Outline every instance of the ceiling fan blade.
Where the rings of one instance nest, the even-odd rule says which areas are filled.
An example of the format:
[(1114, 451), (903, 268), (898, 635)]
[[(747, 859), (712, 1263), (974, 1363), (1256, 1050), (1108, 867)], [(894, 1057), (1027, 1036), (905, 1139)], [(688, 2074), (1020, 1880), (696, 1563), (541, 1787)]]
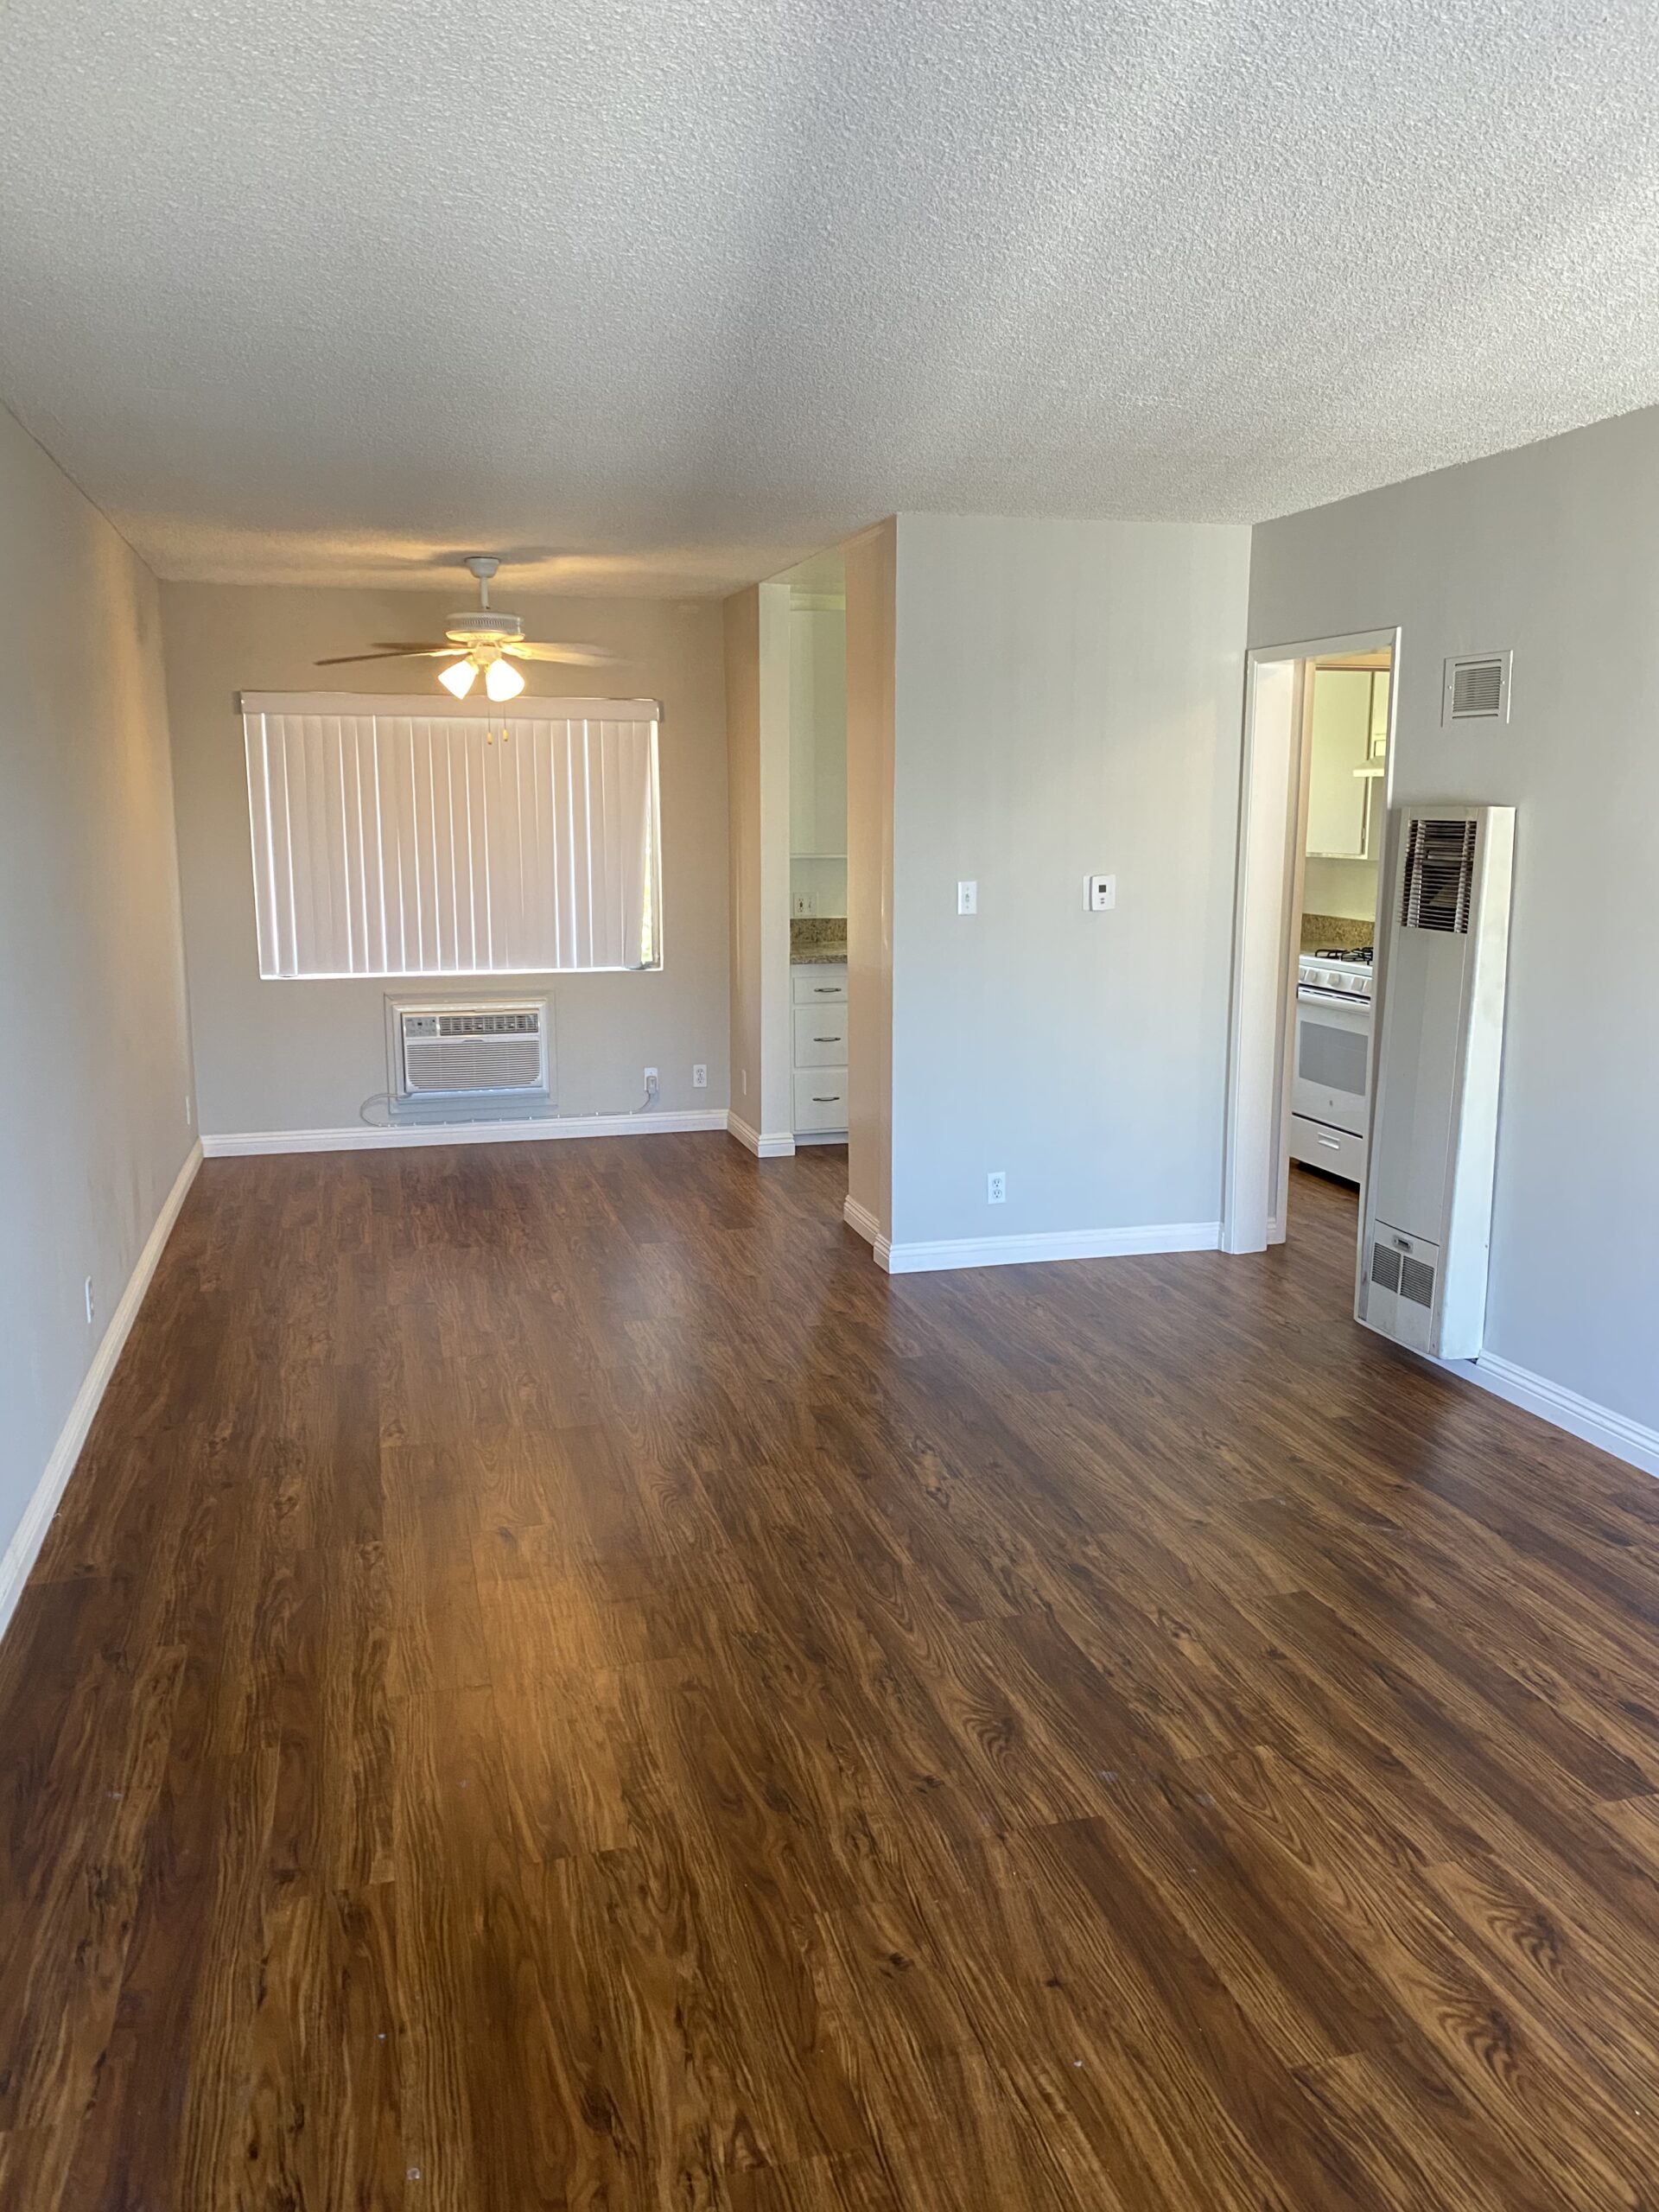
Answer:
[(501, 650), (509, 656), (536, 661), (583, 665), (600, 665), (612, 664), (618, 657), (604, 649), (594, 646), (572, 644), (558, 644), (524, 640), (504, 642)]
[(464, 653), (467, 649), (448, 645), (381, 645), (370, 652), (323, 658), (313, 664), (319, 666), (344, 664), (397, 658), (429, 658), (455, 657)]

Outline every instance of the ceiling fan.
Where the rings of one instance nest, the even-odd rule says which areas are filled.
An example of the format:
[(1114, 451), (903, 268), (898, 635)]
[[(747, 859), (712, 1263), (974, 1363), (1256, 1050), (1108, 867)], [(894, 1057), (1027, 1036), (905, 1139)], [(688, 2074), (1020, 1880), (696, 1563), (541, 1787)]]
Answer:
[(488, 588), (500, 564), (495, 556), (474, 556), (463, 563), (480, 584), (480, 607), (451, 614), (446, 625), (447, 643), (380, 644), (371, 652), (319, 659), (318, 667), (398, 658), (425, 658), (448, 659), (452, 664), (439, 671), (439, 681), (459, 700), (467, 696), (481, 673), (488, 699), (499, 703), (517, 696), (524, 688), (524, 677), (511, 664), (517, 659), (585, 665), (604, 664), (614, 657), (599, 647), (524, 639), (521, 618), (491, 609)]

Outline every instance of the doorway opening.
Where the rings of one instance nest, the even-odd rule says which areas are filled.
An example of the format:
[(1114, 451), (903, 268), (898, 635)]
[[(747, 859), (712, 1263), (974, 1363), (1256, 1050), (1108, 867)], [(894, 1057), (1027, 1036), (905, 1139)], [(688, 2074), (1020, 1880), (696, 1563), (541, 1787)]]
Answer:
[(1379, 963), (1379, 886), (1385, 876), (1390, 757), (1401, 644), (1397, 629), (1256, 650), (1248, 658), (1221, 1248), (1236, 1254), (1262, 1250), (1289, 1235), (1296, 1188), (1313, 1175), (1354, 1193), (1355, 1270), (1369, 1124), (1372, 1028), (1385, 976)]

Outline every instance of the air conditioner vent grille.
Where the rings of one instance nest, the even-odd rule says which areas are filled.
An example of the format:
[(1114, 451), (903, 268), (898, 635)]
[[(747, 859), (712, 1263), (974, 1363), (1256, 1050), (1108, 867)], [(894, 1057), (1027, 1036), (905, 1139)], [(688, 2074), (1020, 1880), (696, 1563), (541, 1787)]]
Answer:
[(1399, 920), (1403, 927), (1450, 934), (1468, 933), (1474, 870), (1477, 824), (1471, 818), (1415, 818), (1410, 821)]
[(1433, 1308), (1435, 1269), (1428, 1263), (1410, 1256), (1402, 1256), (1400, 1274), (1400, 1295), (1403, 1299), (1425, 1308)]
[(405, 1008), (397, 1011), (398, 1052), (394, 1071), (394, 1096), (405, 1101), (485, 1092), (545, 1095), (548, 1088), (543, 1014), (540, 1007), (522, 1005)]
[(1370, 1278), (1381, 1288), (1397, 1294), (1400, 1288), (1401, 1273), (1401, 1255), (1398, 1251), (1378, 1242), (1373, 1242)]

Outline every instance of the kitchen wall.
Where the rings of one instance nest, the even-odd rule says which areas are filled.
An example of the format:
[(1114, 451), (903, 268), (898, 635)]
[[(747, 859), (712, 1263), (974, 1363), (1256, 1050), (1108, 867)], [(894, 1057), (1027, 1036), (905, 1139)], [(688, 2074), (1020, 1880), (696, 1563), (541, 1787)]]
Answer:
[[(391, 985), (380, 980), (264, 982), (258, 976), (238, 690), (351, 690), (442, 697), (429, 662), (319, 671), (320, 657), (367, 650), (376, 639), (442, 637), (445, 612), (467, 602), (471, 582), (458, 580), (417, 592), (170, 584), (162, 591), (185, 922), (202, 1128), (210, 1135), (356, 1128), (363, 1103), (387, 1089), (383, 1000)], [(724, 1107), (728, 1054), (726, 740), (721, 609), (718, 603), (515, 596), (506, 575), (496, 589), (500, 602), (524, 617), (528, 635), (594, 642), (619, 655), (602, 671), (539, 665), (529, 675), (531, 695), (654, 696), (664, 704), (661, 752), (664, 967), (660, 973), (516, 978), (514, 985), (552, 994), (560, 1108), (571, 1115), (628, 1110), (641, 1100), (643, 1067), (658, 1066), (664, 1108)], [(709, 1066), (709, 1088), (693, 1090), (693, 1062)]]
[[(1263, 644), (1403, 626), (1393, 762), (1395, 803), (1432, 798), (1514, 803), (1519, 814), (1487, 1341), (1489, 1352), (1649, 1429), (1659, 1428), (1659, 1149), (1647, 1140), (1659, 1090), (1659, 1032), (1653, 970), (1659, 942), (1653, 861), (1659, 813), (1659, 410), (1649, 410), (1262, 526), (1254, 535), (1249, 635)], [(1441, 728), (1442, 662), (1448, 655), (1515, 649), (1510, 724)]]
[[(891, 1238), (898, 1245), (993, 1237), (1204, 1230), (1218, 1218), (1249, 531), (1238, 528), (904, 515), (898, 518), (893, 823)], [(1090, 872), (1116, 874), (1116, 911), (1085, 913), (1082, 887)], [(978, 913), (957, 916), (957, 884), (977, 881)], [(987, 1172), (1007, 1175), (1007, 1204), (987, 1206)], [(861, 871), (855, 766), (853, 879)], [(849, 563), (849, 645), (855, 633), (854, 576)], [(855, 1063), (867, 1048), (854, 1000)]]
[(1306, 863), (1303, 906), (1305, 912), (1338, 916), (1369, 922), (1375, 920), (1376, 868), (1374, 861), (1309, 856)]
[[(194, 1141), (188, 1109), (192, 1085), (156, 583), (130, 548), (10, 416), (0, 410), (0, 1026), (13, 1063), (0, 1105), (0, 1626), (41, 1530), (25, 1518), (102, 1338)], [(83, 1285), (91, 1275), (96, 1319), (88, 1325)]]

